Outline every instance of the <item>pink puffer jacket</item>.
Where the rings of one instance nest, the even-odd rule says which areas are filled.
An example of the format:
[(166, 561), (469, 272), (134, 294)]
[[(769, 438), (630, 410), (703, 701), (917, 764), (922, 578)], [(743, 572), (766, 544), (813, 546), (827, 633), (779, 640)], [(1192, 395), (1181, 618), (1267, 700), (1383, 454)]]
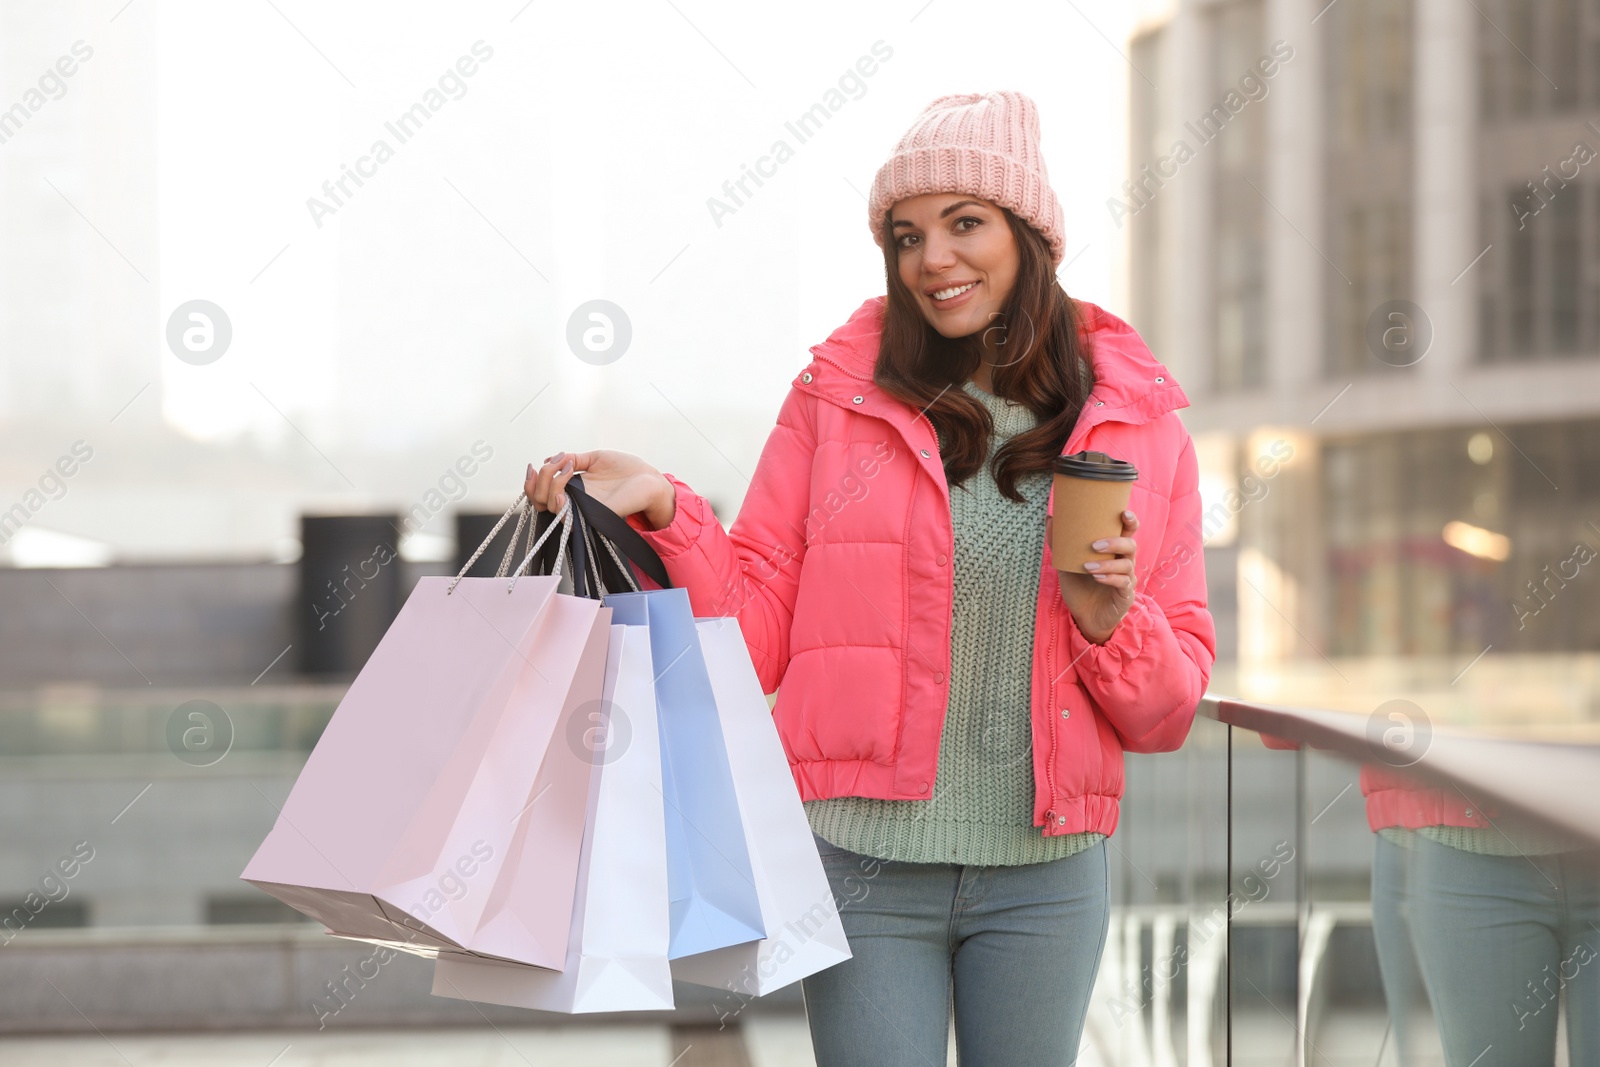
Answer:
[[(850, 795), (903, 800), (926, 799), (932, 787), (948, 695), (953, 545), (948, 490), (932, 424), (926, 416), (873, 385), (885, 296), (870, 299), (813, 351), (814, 359), (792, 382), (736, 519), (725, 533), (701, 496), (670, 473), (677, 509), (669, 526), (651, 532), (638, 515), (628, 519), (658, 551), (674, 584), (686, 588), (697, 617), (736, 615), (763, 687), (777, 693), (774, 716), (802, 799)], [(1140, 471), (1129, 505), (1139, 519), (1136, 600), (1104, 646), (1081, 636), (1061, 596), (1048, 542), (1040, 561), (1031, 688), (1032, 747), (1036, 786), (1034, 824), (1050, 835), (1115, 829), (1124, 782), (1122, 752), (1167, 752), (1183, 744), (1216, 654), (1203, 570), (1197, 462), (1190, 436), (1177, 414), (1188, 398), (1129, 325), (1089, 303), (1081, 304), (1098, 383), (1062, 452), (1095, 449), (1129, 461)]]

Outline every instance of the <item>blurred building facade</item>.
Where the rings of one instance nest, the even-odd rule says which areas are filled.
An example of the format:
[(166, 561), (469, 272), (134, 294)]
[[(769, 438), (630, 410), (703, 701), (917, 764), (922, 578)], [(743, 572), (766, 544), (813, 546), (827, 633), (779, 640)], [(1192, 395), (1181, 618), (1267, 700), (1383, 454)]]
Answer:
[[(1380, 688), (1434, 691), (1446, 718), (1503, 723), (1595, 720), (1600, 622), (1583, 587), (1600, 581), (1600, 390), (1600, 6), (1592, 3), (1428, 0), (1185, 0), (1150, 14), (1131, 42), (1131, 181), (1107, 203), (1129, 230), (1131, 319), (1186, 387), (1207, 489), (1207, 564), (1221, 639), (1219, 677), (1268, 699), (1281, 678), (1299, 671), (1298, 703), (1358, 703)], [(1323, 693), (1306, 692), (1307, 674), (1321, 676)]]

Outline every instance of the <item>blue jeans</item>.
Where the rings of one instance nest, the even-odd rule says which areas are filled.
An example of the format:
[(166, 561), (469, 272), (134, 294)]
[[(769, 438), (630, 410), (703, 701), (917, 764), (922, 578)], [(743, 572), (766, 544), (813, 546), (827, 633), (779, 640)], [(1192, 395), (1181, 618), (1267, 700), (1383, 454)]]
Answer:
[(1411, 850), (1374, 833), (1374, 852), (1371, 879), (1372, 926), (1376, 952), (1392, 1036), (1389, 1042), (1401, 1067), (1411, 1067), (1420, 1061), (1422, 1038), (1413, 1032), (1413, 1022), (1428, 1009), (1427, 996), (1410, 926), (1410, 914), (1413, 904), (1410, 898)]
[(1043, 1067), (1074, 1064), (1108, 926), (1108, 868), (1104, 841), (1072, 856), (1037, 864), (983, 867), (886, 861), (857, 854), (815, 837), (853, 957), (803, 979), (804, 999), (818, 1067), (945, 1067), (952, 1003), (959, 1061), (965, 1067)]
[(1600, 1065), (1600, 853), (1585, 852), (1506, 857), (1465, 852), (1418, 835), (1411, 855), (1409, 924), (1433, 1005), (1449, 1067), (1531, 1067), (1555, 1063), (1558, 1004), (1566, 1015), (1569, 1062), (1573, 1067)]

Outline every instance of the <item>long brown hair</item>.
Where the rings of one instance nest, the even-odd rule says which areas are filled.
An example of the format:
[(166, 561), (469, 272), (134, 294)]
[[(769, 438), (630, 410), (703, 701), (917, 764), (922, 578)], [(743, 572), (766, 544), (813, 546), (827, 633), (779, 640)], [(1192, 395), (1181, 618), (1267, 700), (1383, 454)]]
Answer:
[(927, 322), (899, 275), (898, 246), (886, 211), (884, 255), (888, 298), (873, 381), (888, 393), (925, 412), (936, 430), (948, 485), (957, 486), (984, 466), (993, 428), (988, 408), (957, 386), (973, 375), (985, 353), (984, 336), (999, 331), (995, 342), (1002, 356), (991, 372), (994, 395), (1026, 405), (1039, 419), (1038, 425), (1009, 439), (994, 455), (990, 469), (1002, 494), (1016, 502), (1024, 499), (1015, 486), (1021, 475), (1048, 469), (1067, 441), (1094, 382), (1090, 346), (1081, 333), (1078, 306), (1058, 284), (1046, 238), (1008, 209), (1001, 207), (1019, 250), (1019, 270), (1004, 310), (990, 327), (966, 337), (946, 339)]

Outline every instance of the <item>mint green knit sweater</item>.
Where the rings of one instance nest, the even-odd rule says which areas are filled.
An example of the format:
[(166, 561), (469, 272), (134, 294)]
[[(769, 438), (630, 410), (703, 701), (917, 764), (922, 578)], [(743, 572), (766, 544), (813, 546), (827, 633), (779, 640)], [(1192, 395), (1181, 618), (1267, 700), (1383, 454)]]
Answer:
[[(1030, 691), (1036, 602), (1050, 474), (1036, 471), (1017, 480), (1024, 504), (1003, 497), (986, 466), (949, 493), (954, 541), (950, 687), (933, 789), (928, 800), (895, 801), (851, 796), (809, 801), (804, 805), (813, 831), (832, 844), (881, 859), (977, 865), (1012, 865), (1047, 861), (1079, 852), (1104, 838), (1096, 832), (1045, 837), (1032, 823), (1035, 792), (1031, 744)], [(989, 394), (968, 381), (963, 388), (989, 408), (995, 430), (990, 455), (1008, 438), (1035, 425), (1033, 412)]]

